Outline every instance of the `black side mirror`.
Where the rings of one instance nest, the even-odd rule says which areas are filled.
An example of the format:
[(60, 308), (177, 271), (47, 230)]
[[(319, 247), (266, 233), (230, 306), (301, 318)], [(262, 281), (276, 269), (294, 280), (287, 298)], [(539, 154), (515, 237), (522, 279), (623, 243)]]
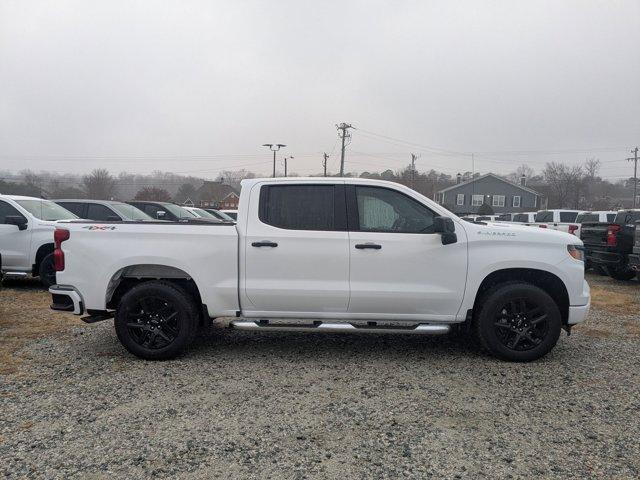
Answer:
[(28, 222), (26, 218), (22, 216), (18, 215), (14, 215), (16, 216), (6, 216), (5, 219), (5, 224), (15, 225), (16, 226), (21, 230), (26, 230)]
[(444, 216), (438, 216), (434, 218), (434, 233), (441, 233), (442, 244), (446, 245), (458, 242), (457, 241), (457, 236), (455, 232), (455, 225), (452, 219), (448, 217)]

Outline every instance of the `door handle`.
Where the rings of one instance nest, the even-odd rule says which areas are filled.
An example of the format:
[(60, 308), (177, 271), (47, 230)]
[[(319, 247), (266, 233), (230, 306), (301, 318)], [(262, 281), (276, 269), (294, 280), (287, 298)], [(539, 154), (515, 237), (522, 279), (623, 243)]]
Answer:
[(278, 245), (277, 243), (269, 241), (261, 241), (257, 242), (253, 242), (251, 245), (254, 247), (277, 247)]
[(372, 243), (365, 243), (363, 244), (356, 244), (355, 247), (357, 249), (372, 249), (379, 250), (383, 247), (381, 245)]

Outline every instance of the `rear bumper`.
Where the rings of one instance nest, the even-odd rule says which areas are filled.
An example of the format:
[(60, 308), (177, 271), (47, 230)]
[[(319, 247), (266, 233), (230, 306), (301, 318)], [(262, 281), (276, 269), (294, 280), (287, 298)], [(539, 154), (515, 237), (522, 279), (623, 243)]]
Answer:
[(61, 285), (54, 285), (48, 289), (52, 296), (52, 303), (50, 307), (52, 310), (68, 312), (78, 315), (82, 315), (84, 312), (84, 304), (81, 295), (74, 287)]
[(585, 248), (586, 257), (589, 262), (593, 264), (601, 265), (606, 266), (619, 266), (621, 267), (625, 265), (625, 255), (616, 252), (598, 251), (589, 250), (588, 248)]

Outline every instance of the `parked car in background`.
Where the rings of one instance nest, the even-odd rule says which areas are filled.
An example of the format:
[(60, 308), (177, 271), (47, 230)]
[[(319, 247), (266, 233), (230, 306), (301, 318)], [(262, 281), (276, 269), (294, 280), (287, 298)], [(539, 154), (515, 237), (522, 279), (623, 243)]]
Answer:
[(639, 281), (640, 281), (640, 221), (637, 221), (635, 224), (634, 243), (632, 249), (632, 254), (629, 255), (629, 265), (636, 274)]
[(235, 222), (237, 220), (236, 219), (218, 210), (209, 208), (205, 208), (204, 210), (210, 213), (221, 220), (226, 221), (231, 221)]
[(537, 213), (538, 212), (521, 212), (523, 213), (519, 213), (513, 214), (512, 219), (511, 221), (514, 223), (518, 223), (531, 224), (535, 222), (535, 217)]
[(584, 223), (603, 222), (610, 223), (614, 221), (618, 211), (588, 211), (586, 212), (581, 212), (576, 218), (575, 222), (580, 224)]
[(496, 220), (498, 221), (505, 222), (510, 222), (513, 220), (513, 216), (517, 214), (514, 213), (505, 213), (498, 215)]
[(196, 207), (182, 207), (184, 208), (195, 215), (196, 217), (201, 218), (207, 219), (213, 221), (220, 222), (221, 220), (216, 216), (210, 213), (203, 209)]
[(185, 208), (168, 202), (146, 201), (130, 201), (125, 203), (136, 207), (154, 219), (172, 221), (179, 221), (183, 219), (190, 219), (199, 218), (195, 214), (189, 211)]
[(61, 199), (53, 201), (70, 211), (80, 218), (99, 221), (150, 221), (156, 219), (151, 217), (136, 207), (123, 202), (82, 199)]
[(232, 210), (224, 209), (222, 210), (218, 210), (221, 212), (232, 218), (235, 222), (237, 220), (238, 212), (237, 210)]
[(612, 277), (619, 280), (630, 280), (636, 275), (629, 262), (629, 256), (633, 251), (635, 239), (636, 222), (640, 221), (640, 209), (636, 210), (620, 210), (612, 222), (604, 222), (582, 223), (581, 238), (584, 243), (587, 265), (602, 267)]
[(78, 219), (76, 215), (51, 201), (33, 197), (6, 195), (0, 195), (0, 250), (3, 255), (3, 261), (2, 270), (6, 276), (28, 276), (39, 277), (42, 284), (47, 287), (55, 283), (54, 256), (54, 247), (53, 234), (58, 220)]
[[(464, 223), (447, 209), (403, 185), (378, 180), (347, 178), (286, 178), (243, 180), (238, 223), (119, 224), (110, 229), (90, 229), (91, 223), (73, 220), (56, 230), (58, 285), (51, 287), (53, 309), (89, 315), (89, 323), (115, 316), (115, 332), (126, 349), (144, 359), (174, 358), (190, 344), (199, 328), (215, 317), (233, 317), (230, 327), (246, 331), (444, 334), (466, 323), (489, 353), (510, 361), (532, 361), (546, 354), (555, 346), (561, 331), (583, 321), (589, 310), (590, 292), (585, 280), (581, 240), (566, 233), (492, 223)], [(171, 248), (156, 239), (171, 235)]]
[(574, 235), (579, 236), (580, 223), (576, 223), (576, 219), (579, 214), (584, 212), (576, 210), (553, 209), (551, 210), (542, 210), (536, 213), (535, 220), (535, 224), (539, 227), (566, 232)]

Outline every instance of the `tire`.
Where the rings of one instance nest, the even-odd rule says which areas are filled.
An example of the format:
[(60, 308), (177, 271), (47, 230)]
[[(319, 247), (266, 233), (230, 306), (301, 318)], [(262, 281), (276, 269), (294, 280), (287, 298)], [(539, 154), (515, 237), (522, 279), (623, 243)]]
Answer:
[(48, 289), (48, 288), (56, 283), (56, 272), (54, 266), (54, 259), (53, 252), (43, 258), (39, 266), (38, 271), (40, 281), (43, 286)]
[(164, 360), (174, 358), (183, 352), (192, 342), (198, 329), (198, 312), (193, 298), (180, 287), (166, 282), (152, 281), (137, 285), (123, 296), (117, 309), (114, 322), (116, 333), (120, 341), (129, 352), (143, 359), (150, 360)]
[(527, 362), (539, 359), (551, 351), (558, 341), (562, 325), (560, 310), (554, 300), (543, 289), (527, 283), (514, 282), (496, 286), (487, 292), (480, 301), (480, 307), (474, 319), (475, 333), (482, 347), (495, 357), (508, 361)]
[(636, 276), (636, 272), (630, 269), (626, 268), (613, 268), (609, 267), (607, 270), (608, 275), (617, 280), (623, 281), (627, 281), (632, 280)]

